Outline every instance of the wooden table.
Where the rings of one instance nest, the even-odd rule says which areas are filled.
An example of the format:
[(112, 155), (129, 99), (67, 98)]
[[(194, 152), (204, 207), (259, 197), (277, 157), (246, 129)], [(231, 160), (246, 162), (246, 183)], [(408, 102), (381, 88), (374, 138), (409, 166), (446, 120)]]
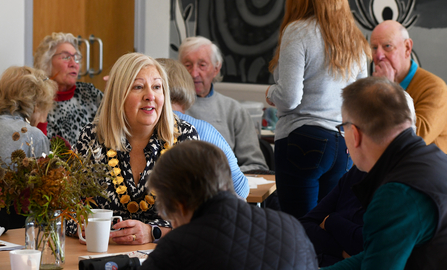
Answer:
[[(64, 269), (71, 270), (77, 270), (78, 266), (79, 256), (89, 255), (110, 254), (129, 252), (139, 250), (145, 250), (154, 249), (156, 245), (152, 243), (141, 245), (120, 245), (113, 243), (109, 243), (108, 253), (92, 253), (87, 251), (86, 245), (80, 244), (77, 238), (66, 236), (65, 243), (65, 260)], [(256, 189), (250, 189), (250, 192), (247, 198), (247, 202), (252, 203), (256, 203), (259, 205), (276, 190), (276, 183), (269, 183), (271, 184), (258, 185)], [(21, 245), (25, 245), (25, 233), (24, 229), (15, 229), (8, 231), (1, 236), (0, 235), (0, 240), (9, 242)], [(10, 270), (10, 264), (9, 251), (0, 251), (0, 270)], [(258, 177), (262, 177), (268, 180), (275, 181), (275, 175), (248, 175), (246, 176)]]
[[(276, 184), (274, 183), (268, 183), (270, 184), (258, 185), (256, 189), (251, 189), (247, 198), (247, 202), (252, 203), (256, 203), (259, 205), (276, 190)], [(275, 175), (248, 175), (248, 174), (245, 176), (258, 177), (262, 177), (266, 179), (266, 180), (275, 181)]]
[[(156, 245), (152, 243), (141, 245), (119, 245), (114, 243), (110, 243), (108, 248), (108, 252), (104, 253), (92, 253), (87, 251), (86, 245), (80, 244), (78, 238), (70, 237), (66, 236), (65, 241), (65, 264), (63, 265), (64, 269), (71, 270), (75, 270), (79, 269), (78, 266), (79, 256), (90, 255), (110, 254), (128, 252), (139, 250), (145, 250), (154, 249)], [(15, 229), (13, 230), (8, 230), (4, 235), (0, 236), (0, 240), (10, 242), (21, 245), (25, 244), (25, 229)], [(10, 264), (9, 251), (0, 251), (0, 270), (10, 270)]]

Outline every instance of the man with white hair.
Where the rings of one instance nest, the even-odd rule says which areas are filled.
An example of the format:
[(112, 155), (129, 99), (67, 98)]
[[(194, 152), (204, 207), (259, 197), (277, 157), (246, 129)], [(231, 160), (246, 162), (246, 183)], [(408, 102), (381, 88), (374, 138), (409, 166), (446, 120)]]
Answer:
[(400, 23), (390, 20), (383, 22), (376, 26), (372, 33), (370, 42), (375, 68), (373, 76), (381, 77), (385, 77), (392, 81), (399, 83), (404, 90), (412, 97), (414, 104), (417, 118), (416, 123), (417, 130), (416, 134), (422, 137), (427, 144), (435, 143), (442, 150), (447, 154), (447, 86), (443, 80), (435, 75), (419, 67), (416, 62), (411, 59), (413, 42), (410, 38), (407, 30)]
[(223, 60), (218, 47), (209, 40), (203, 37), (189, 37), (184, 40), (179, 49), (179, 60), (187, 69), (193, 78), (196, 92), (198, 98), (192, 107), (185, 112), (195, 118), (203, 120), (214, 126), (223, 136), (231, 147), (237, 158), (241, 171), (246, 172), (252, 170), (267, 170), (268, 168), (259, 145), (258, 137), (249, 113), (235, 100), (229, 97), (223, 95), (215, 91), (213, 84), (221, 79), (220, 72)]

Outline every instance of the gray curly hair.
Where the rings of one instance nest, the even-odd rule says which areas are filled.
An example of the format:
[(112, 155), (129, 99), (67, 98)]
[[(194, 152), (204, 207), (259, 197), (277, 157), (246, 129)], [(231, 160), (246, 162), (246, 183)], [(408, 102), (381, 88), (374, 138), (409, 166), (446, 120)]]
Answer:
[(77, 39), (73, 34), (60, 32), (58, 33), (54, 32), (50, 35), (46, 36), (37, 48), (34, 57), (34, 67), (42, 70), (50, 77), (52, 74), (52, 62), (51, 60), (57, 49), (58, 45), (65, 43), (71, 44), (76, 50), (76, 52), (80, 54), (79, 48), (78, 47), (78, 43)]

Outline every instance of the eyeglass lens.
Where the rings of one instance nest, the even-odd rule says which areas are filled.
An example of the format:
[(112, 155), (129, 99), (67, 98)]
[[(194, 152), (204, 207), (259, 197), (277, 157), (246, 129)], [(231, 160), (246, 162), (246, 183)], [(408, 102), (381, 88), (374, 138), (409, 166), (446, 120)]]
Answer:
[(68, 53), (61, 53), (60, 56), (61, 54), (61, 59), (65, 61), (70, 61), (73, 57), (73, 60), (77, 63), (79, 63), (82, 58), (82, 56), (80, 54), (76, 53), (73, 55), (72, 55)]

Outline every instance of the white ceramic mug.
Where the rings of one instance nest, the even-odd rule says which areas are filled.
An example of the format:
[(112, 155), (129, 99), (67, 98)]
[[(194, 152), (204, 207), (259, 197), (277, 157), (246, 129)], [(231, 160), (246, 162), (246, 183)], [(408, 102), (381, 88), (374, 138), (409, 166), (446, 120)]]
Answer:
[(86, 242), (87, 247), (87, 251), (92, 252), (107, 252), (109, 240), (110, 232), (110, 219), (106, 218), (88, 218), (88, 223), (85, 227), (85, 239), (80, 233), (79, 236), (80, 239)]
[[(119, 219), (119, 223), (120, 222), (123, 220), (121, 216), (113, 216), (113, 210), (105, 209), (91, 209), (92, 213), (89, 214), (88, 218), (99, 218), (108, 219), (112, 222), (115, 219)], [(82, 230), (80, 226), (78, 226), (78, 232), (81, 232)], [(115, 230), (110, 230), (113, 231), (117, 231)], [(85, 227), (85, 223), (84, 221), (84, 225)]]
[(41, 255), (41, 251), (39, 250), (23, 249), (25, 250), (16, 250), (10, 251), (10, 258), (11, 270), (39, 270), (40, 266)]
[(113, 210), (105, 209), (91, 209), (92, 212), (94, 212), (90, 214), (89, 217), (96, 218), (108, 218), (112, 221), (115, 219), (119, 219), (119, 221), (122, 221), (122, 217), (120, 216), (113, 216)]

